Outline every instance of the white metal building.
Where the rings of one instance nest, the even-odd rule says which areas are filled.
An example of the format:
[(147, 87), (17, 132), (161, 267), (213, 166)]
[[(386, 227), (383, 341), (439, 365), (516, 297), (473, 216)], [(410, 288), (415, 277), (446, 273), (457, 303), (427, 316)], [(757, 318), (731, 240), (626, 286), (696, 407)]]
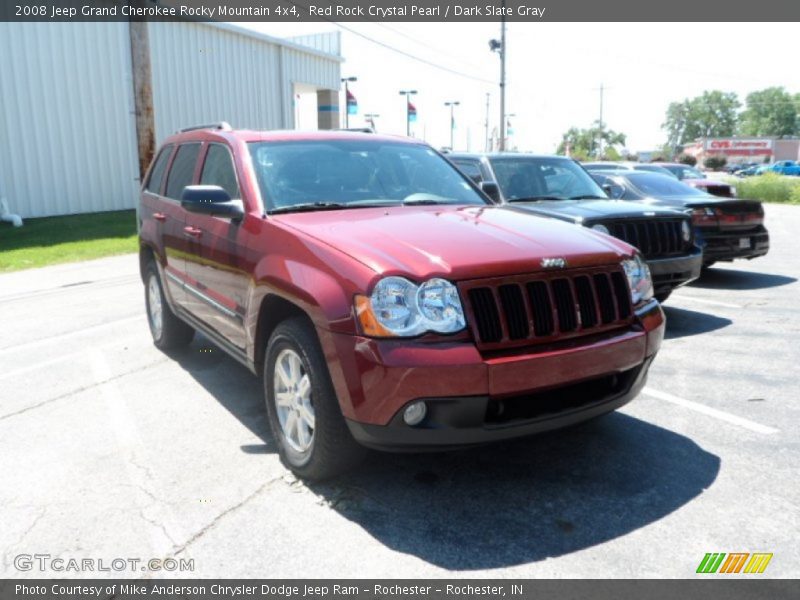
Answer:
[[(73, 23), (0, 23), (0, 155), (0, 198), (7, 198), (12, 213), (32, 217), (125, 209), (135, 205), (139, 183), (139, 156), (134, 98), (131, 38), (128, 23)], [(155, 142), (183, 127), (226, 120), (238, 128), (272, 129), (295, 128), (294, 101), (298, 93), (316, 92), (321, 126), (335, 126), (330, 115), (337, 115), (341, 57), (338, 32), (285, 41), (226, 24), (183, 22), (148, 23), (147, 28)]]

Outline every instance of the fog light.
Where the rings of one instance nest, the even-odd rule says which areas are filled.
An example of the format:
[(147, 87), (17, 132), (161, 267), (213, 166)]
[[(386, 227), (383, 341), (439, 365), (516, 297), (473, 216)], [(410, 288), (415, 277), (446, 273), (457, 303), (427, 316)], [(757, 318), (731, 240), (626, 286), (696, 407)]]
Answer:
[(414, 426), (420, 423), (426, 415), (428, 409), (424, 401), (418, 401), (412, 403), (405, 408), (403, 416), (405, 423), (410, 426)]

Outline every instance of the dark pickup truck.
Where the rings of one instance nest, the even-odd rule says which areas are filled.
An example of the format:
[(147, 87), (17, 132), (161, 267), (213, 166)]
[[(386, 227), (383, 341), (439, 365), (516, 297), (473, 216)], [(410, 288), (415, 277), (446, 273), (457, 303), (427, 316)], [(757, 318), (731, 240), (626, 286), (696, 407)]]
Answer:
[(706, 267), (718, 261), (731, 261), (739, 258), (752, 259), (767, 254), (770, 245), (768, 232), (764, 225), (764, 210), (760, 201), (745, 199), (728, 199), (712, 195), (672, 178), (653, 173), (622, 171), (612, 172), (591, 172), (597, 182), (613, 190), (613, 195), (621, 199), (647, 203), (653, 207), (669, 207), (682, 210), (691, 216), (697, 240), (703, 247), (703, 262)]
[(609, 199), (606, 193), (577, 162), (565, 157), (504, 153), (471, 154), (453, 153), (446, 155), (454, 164), (493, 195), (496, 201), (505, 203), (514, 209), (582, 225), (623, 240), (639, 249), (645, 258), (652, 274), (656, 298), (664, 302), (674, 289), (699, 277), (702, 264), (702, 251), (695, 243), (690, 219), (686, 215), (671, 209)]

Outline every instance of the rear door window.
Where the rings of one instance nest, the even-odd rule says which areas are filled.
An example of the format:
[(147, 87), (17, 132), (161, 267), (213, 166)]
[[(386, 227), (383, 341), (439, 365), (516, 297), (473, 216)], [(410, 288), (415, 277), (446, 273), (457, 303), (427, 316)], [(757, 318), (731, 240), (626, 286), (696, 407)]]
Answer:
[(173, 145), (169, 145), (162, 148), (157, 157), (149, 176), (145, 189), (154, 194), (160, 194), (161, 192), (164, 175), (171, 154), (173, 149)]
[(204, 185), (216, 185), (221, 187), (227, 191), (231, 198), (235, 199), (240, 197), (239, 189), (232, 157), (229, 150), (224, 146), (220, 144), (211, 144), (208, 148), (201, 175), (200, 183)]
[(192, 180), (199, 153), (200, 147), (200, 143), (188, 143), (179, 146), (168, 176), (167, 183), (166, 196), (173, 199), (179, 200), (184, 187), (192, 184)]

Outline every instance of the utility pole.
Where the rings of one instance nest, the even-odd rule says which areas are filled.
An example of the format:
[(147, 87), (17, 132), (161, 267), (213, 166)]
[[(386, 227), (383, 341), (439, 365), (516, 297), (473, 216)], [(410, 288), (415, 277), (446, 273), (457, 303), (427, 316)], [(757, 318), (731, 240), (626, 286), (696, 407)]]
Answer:
[(505, 89), (506, 79), (505, 75), (506, 69), (506, 19), (505, 14), (506, 4), (506, 0), (502, 0), (501, 5), (502, 12), (501, 17), (501, 37), (499, 41), (495, 39), (490, 40), (489, 45), (491, 51), (499, 53), (501, 66), (500, 67), (500, 120), (498, 144), (498, 150), (502, 152), (505, 148), (506, 127), (505, 124)]
[(148, 26), (146, 22), (129, 21), (129, 36), (132, 71), (134, 107), (139, 165), (139, 180), (143, 181), (155, 151), (155, 123), (153, 102), (152, 79)]
[(454, 150), (454, 128), (455, 130), (454, 121), (454, 107), (460, 105), (460, 101), (448, 101), (443, 104), (450, 108), (450, 151)]
[(503, 0), (501, 5), (503, 11), (501, 19), (501, 45), (500, 52), (501, 68), (500, 91), (500, 116), (501, 120), (500, 127), (500, 138), (499, 151), (505, 151), (506, 131), (505, 112), (506, 58), (506, 19), (505, 14), (506, 2)]
[(486, 94), (486, 111), (484, 127), (485, 127), (485, 144), (484, 151), (489, 153), (490, 149), (489, 126), (490, 95), (489, 91)]

